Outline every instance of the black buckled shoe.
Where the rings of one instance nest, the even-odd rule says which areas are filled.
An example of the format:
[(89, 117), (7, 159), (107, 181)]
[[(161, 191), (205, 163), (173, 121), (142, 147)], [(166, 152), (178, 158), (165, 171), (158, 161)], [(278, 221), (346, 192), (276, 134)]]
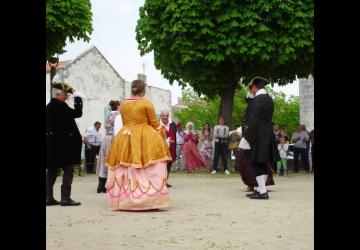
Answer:
[(61, 197), (60, 206), (77, 206), (82, 204), (80, 203), (75, 201), (70, 198), (71, 196), (71, 186), (63, 186), (62, 184), (61, 189)]
[(267, 192), (263, 194), (257, 193), (256, 195), (248, 197), (251, 199), (269, 199), (269, 197), (268, 192)]
[(48, 206), (59, 205), (60, 203), (60, 202), (52, 198), (53, 199), (50, 199), (46, 200), (46, 206)]
[(258, 194), (258, 191), (255, 191), (253, 192), (245, 195), (248, 197), (250, 197)]
[(61, 206), (77, 206), (82, 204), (79, 202), (77, 202), (71, 199), (66, 199), (68, 200), (61, 200), (60, 205)]

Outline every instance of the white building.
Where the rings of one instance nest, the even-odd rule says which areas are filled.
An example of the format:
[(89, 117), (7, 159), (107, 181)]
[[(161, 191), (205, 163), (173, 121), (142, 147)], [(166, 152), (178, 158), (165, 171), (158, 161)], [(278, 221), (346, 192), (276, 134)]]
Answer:
[[(104, 122), (109, 112), (108, 104), (110, 100), (118, 100), (122, 101), (126, 98), (130, 97), (130, 87), (131, 83), (122, 78), (95, 46), (93, 46), (75, 59), (71, 61), (67, 61), (59, 62), (57, 73), (52, 81), (60, 80), (70, 84), (73, 87), (83, 93), (86, 97), (83, 103), (83, 117), (76, 119), (79, 129), (82, 134), (97, 121)], [(157, 114), (159, 115), (161, 111), (165, 109), (171, 111), (171, 94), (170, 90), (166, 90), (159, 88), (147, 85), (145, 97), (153, 102)], [(50, 100), (50, 69), (48, 64), (46, 67), (46, 105)], [(139, 74), (137, 78), (146, 80), (146, 76)], [(68, 103), (73, 108), (73, 101), (69, 98)], [(101, 131), (104, 135), (104, 126), (102, 126)]]

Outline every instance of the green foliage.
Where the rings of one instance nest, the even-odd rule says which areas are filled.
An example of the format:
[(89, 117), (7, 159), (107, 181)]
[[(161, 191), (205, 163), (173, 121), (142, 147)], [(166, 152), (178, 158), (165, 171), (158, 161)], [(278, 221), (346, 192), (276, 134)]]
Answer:
[(288, 136), (292, 137), (290, 136), (295, 132), (297, 127), (300, 123), (300, 112), (299, 97), (290, 95), (288, 99), (283, 92), (276, 92), (268, 86), (266, 90), (273, 99), (275, 107), (273, 117), (273, 122), (280, 127), (285, 127), (287, 131)]
[[(175, 113), (175, 117), (183, 123), (184, 127), (187, 122), (192, 121), (194, 124), (197, 131), (200, 131), (205, 123), (209, 123), (213, 127), (218, 124), (217, 117), (217, 113), (220, 102), (220, 97), (216, 97), (212, 99), (206, 97), (200, 97), (193, 91), (189, 89), (185, 89), (183, 92), (183, 102), (190, 108), (184, 109)], [(273, 118), (273, 122), (281, 127), (287, 128), (287, 133), (291, 136), (293, 132), (295, 132), (296, 128), (300, 121), (299, 102), (299, 97), (295, 96), (290, 96), (287, 98), (286, 94), (282, 92), (275, 92), (271, 87), (267, 87), (266, 90), (273, 99), (275, 106)], [(242, 89), (236, 91), (234, 101), (234, 109), (232, 115), (232, 122), (236, 127), (241, 123), (247, 105), (245, 101), (246, 94), (246, 90)]]
[(90, 42), (90, 35), (93, 31), (91, 5), (90, 0), (46, 0), (46, 57), (49, 58), (57, 53), (61, 54), (66, 44), (66, 39), (73, 43), (75, 39), (81, 39), (87, 42)]
[(196, 130), (200, 131), (202, 127), (205, 123), (209, 123), (212, 127), (217, 124), (217, 113), (221, 98), (217, 97), (211, 100), (206, 97), (200, 97), (192, 90), (187, 88), (182, 91), (182, 98), (186, 106), (190, 107), (179, 111), (175, 112), (175, 117), (183, 123), (184, 130), (187, 122), (192, 121), (194, 124)]
[[(194, 124), (196, 129), (199, 130), (202, 128), (205, 123), (209, 123), (213, 127), (218, 124), (217, 114), (220, 103), (220, 96), (211, 99), (205, 96), (200, 98), (194, 91), (187, 88), (188, 89), (183, 90), (182, 97), (185, 104), (189, 108), (179, 111), (175, 113), (175, 117), (179, 120), (185, 125), (187, 122), (192, 121)], [(238, 125), (242, 119), (247, 105), (245, 101), (246, 93), (247, 92), (243, 89), (236, 91), (234, 99), (234, 108), (232, 118), (232, 124)]]
[(260, 0), (256, 1), (242, 0), (145, 0), (144, 6), (140, 8), (140, 16), (136, 29), (136, 37), (141, 55), (154, 52), (155, 67), (161, 71), (162, 75), (172, 83), (177, 80), (181, 86), (191, 85), (195, 91), (213, 97), (221, 95), (225, 90), (239, 88), (239, 79), (243, 78), (243, 83), (247, 84), (254, 76), (260, 76), (270, 79), (280, 85), (284, 85), (295, 80), (296, 75), (300, 77), (306, 77), (313, 72), (313, 58), (314, 54), (313, 41), (314, 4), (312, 0), (295, 0), (291, 1), (275, 0)]

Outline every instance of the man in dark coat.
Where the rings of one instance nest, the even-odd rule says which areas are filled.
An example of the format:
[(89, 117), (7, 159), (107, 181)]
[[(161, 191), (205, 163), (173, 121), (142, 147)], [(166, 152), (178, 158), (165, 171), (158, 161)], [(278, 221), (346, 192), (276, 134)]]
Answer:
[[(255, 170), (249, 160), (250, 146), (247, 142), (241, 141), (239, 146), (240, 150), (238, 159), (236, 159), (240, 174), (242, 179), (244, 183), (248, 186), (247, 191), (255, 191), (255, 187), (258, 187), (255, 174)], [(247, 126), (247, 122), (249, 115), (249, 110), (254, 97), (254, 95), (249, 92), (246, 98), (247, 105), (242, 123), (242, 135), (246, 135)], [(268, 164), (267, 171), (268, 176), (265, 185), (267, 186), (271, 185), (275, 185), (273, 178), (271, 166), (272, 165)]]
[[(82, 138), (74, 119), (82, 116), (82, 94), (79, 92), (74, 92), (74, 89), (64, 83), (53, 83), (53, 97), (46, 107), (46, 131), (47, 157), (46, 192), (46, 205), (49, 206), (53, 205), (72, 206), (80, 205), (80, 202), (73, 201), (70, 197), (71, 193), (71, 185), (73, 180), (74, 164), (80, 164), (81, 159)], [(62, 181), (61, 192), (61, 201), (59, 202), (53, 198), (53, 187), (57, 177), (57, 168), (62, 168), (64, 172)], [(67, 100), (70, 93), (74, 95), (74, 109), (70, 108), (65, 101)]]
[(255, 170), (255, 174), (258, 185), (258, 190), (250, 195), (248, 196), (253, 199), (269, 199), (265, 184), (267, 180), (267, 176), (268, 164), (277, 160), (274, 151), (274, 141), (272, 121), (274, 107), (274, 103), (271, 97), (266, 92), (264, 88), (269, 81), (260, 77), (256, 77), (250, 82), (251, 92), (254, 96), (252, 103), (249, 107), (247, 121), (247, 129), (244, 135), (245, 140), (250, 144), (250, 150), (249, 155), (250, 161)]

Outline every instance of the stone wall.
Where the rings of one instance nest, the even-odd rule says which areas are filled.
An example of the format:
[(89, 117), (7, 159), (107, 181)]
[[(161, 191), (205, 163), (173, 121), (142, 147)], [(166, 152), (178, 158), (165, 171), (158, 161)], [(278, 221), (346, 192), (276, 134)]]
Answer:
[(312, 75), (310, 75), (307, 79), (303, 78), (299, 79), (299, 88), (300, 110), (300, 123), (306, 125), (308, 131), (310, 131), (315, 128), (314, 127), (314, 79)]

